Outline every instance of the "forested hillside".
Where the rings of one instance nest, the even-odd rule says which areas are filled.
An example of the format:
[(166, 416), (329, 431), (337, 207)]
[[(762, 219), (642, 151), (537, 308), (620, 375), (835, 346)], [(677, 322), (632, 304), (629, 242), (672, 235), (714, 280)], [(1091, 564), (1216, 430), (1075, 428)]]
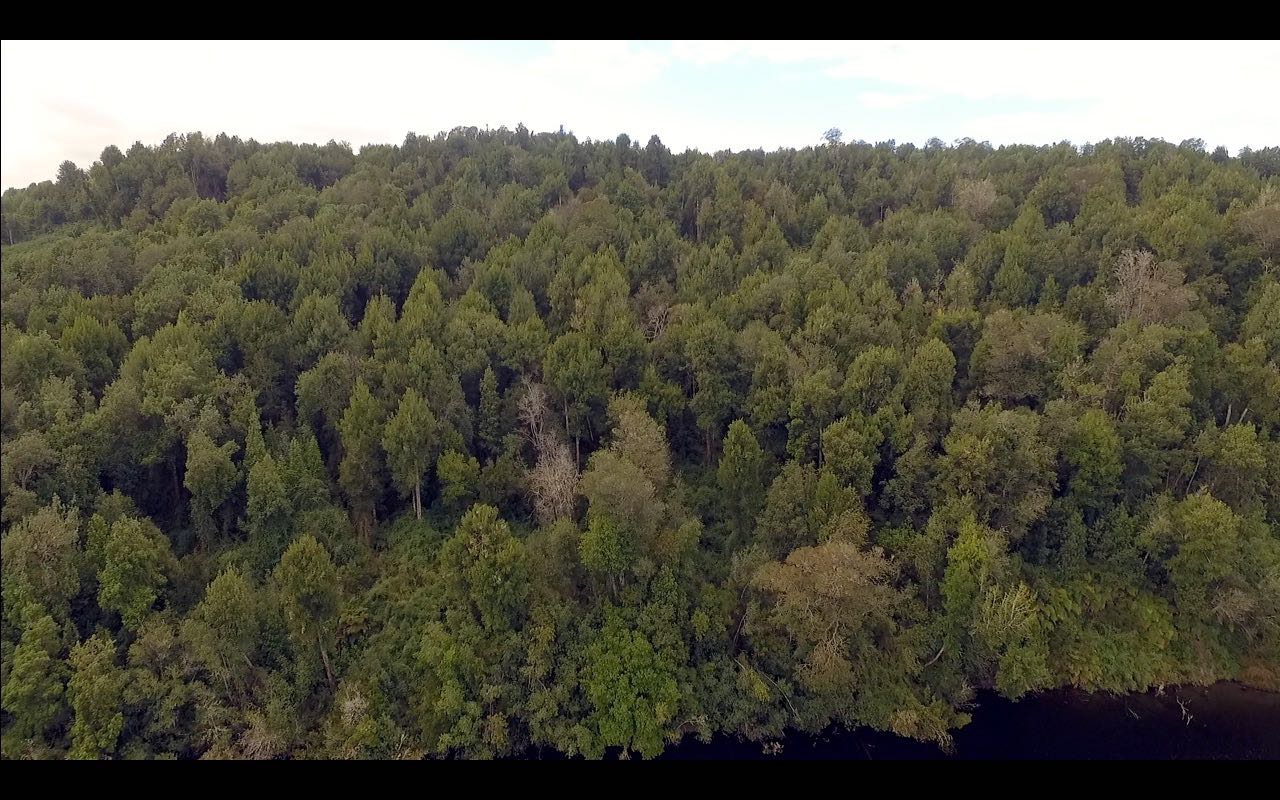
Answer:
[(3, 758), (493, 758), (547, 746), (568, 754), (653, 756), (683, 735), (723, 732), (763, 741), (790, 729), (862, 724), (945, 745), (983, 687), (1011, 697), (1066, 684), (1106, 692), (1234, 678), (1277, 687), (1280, 661), (1280, 149), (1208, 153), (1200, 141), (1114, 140), (1088, 146), (829, 144), (797, 151), (673, 155), (658, 139), (595, 142), (519, 129), (408, 137), (401, 146), (297, 145), (175, 135), (157, 147), (107, 148), (87, 171), (65, 162), (55, 180), (4, 193), (2, 230)]

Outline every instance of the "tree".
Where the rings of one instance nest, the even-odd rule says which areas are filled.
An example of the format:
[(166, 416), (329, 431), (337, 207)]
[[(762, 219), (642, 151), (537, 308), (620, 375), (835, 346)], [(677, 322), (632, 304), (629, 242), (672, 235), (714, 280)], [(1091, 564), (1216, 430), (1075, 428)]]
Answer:
[(755, 646), (763, 649), (771, 633), (784, 631), (792, 641), (788, 655), (800, 690), (822, 719), (851, 706), (856, 692), (871, 694), (877, 681), (875, 665), (876, 650), (868, 638), (869, 628), (883, 623), (899, 600), (891, 584), (893, 567), (878, 549), (862, 550), (863, 542), (840, 538), (815, 546), (797, 548), (782, 562), (768, 562), (756, 572), (751, 585), (765, 598), (765, 613), (748, 631)]
[(1112, 419), (1100, 409), (1087, 409), (1078, 419), (1063, 451), (1065, 459), (1072, 469), (1069, 485), (1070, 493), (1081, 505), (1098, 510), (1103, 509), (1118, 491), (1123, 465), (1121, 458), (1121, 441)]
[(714, 440), (720, 437), (720, 426), (729, 415), (737, 398), (732, 388), (737, 369), (736, 351), (732, 334), (723, 321), (715, 317), (708, 317), (692, 327), (688, 333), (687, 352), (695, 389), (689, 406), (696, 416), (699, 426), (704, 432), (704, 464), (710, 465)]
[(468, 456), (455, 450), (447, 450), (437, 460), (436, 471), (441, 487), (440, 499), (451, 514), (460, 514), (469, 507), (476, 496), (481, 472), (479, 462), (472, 456)]
[(993, 285), (996, 297), (1010, 307), (1025, 306), (1031, 299), (1035, 289), (1033, 280), (1028, 273), (1029, 247), (1025, 241), (1019, 238), (1011, 241), (1006, 249), (1002, 263), (994, 278)]
[(21, 642), (13, 653), (13, 661), (3, 688), (3, 708), (13, 719), (12, 734), (21, 738), (39, 737), (59, 720), (65, 706), (64, 697), (67, 667), (59, 657), (62, 646), (58, 629), (52, 617), (46, 614), (30, 622), (23, 631)]
[(736, 542), (745, 541), (749, 536), (755, 520), (763, 503), (765, 475), (765, 456), (749, 426), (743, 420), (735, 420), (729, 427), (724, 441), (721, 458), (717, 468), (717, 481)]
[(167, 575), (175, 566), (168, 539), (149, 521), (125, 518), (112, 523), (105, 550), (105, 562), (99, 576), (98, 601), (103, 610), (118, 612), (126, 628), (135, 632), (155, 604), (168, 580)]
[(16, 612), (25, 613), (25, 606), (31, 602), (58, 620), (68, 619), (70, 601), (80, 589), (79, 514), (56, 501), (50, 505), (42, 508), (15, 525), (3, 539), (2, 556), (6, 615)]
[(191, 494), (191, 513), (193, 525), (207, 542), (214, 529), (213, 517), (230, 495), (239, 479), (239, 473), (231, 459), (240, 448), (234, 441), (226, 442), (219, 446), (203, 430), (196, 430), (188, 440), (184, 485)]
[(900, 353), (895, 349), (878, 346), (873, 346), (858, 354), (849, 367), (842, 390), (844, 397), (850, 408), (872, 415), (879, 407), (888, 403), (900, 378), (903, 366)]
[(1038, 405), (1051, 398), (1059, 374), (1078, 357), (1083, 341), (1083, 331), (1057, 314), (1025, 314), (998, 310), (986, 317), (982, 337), (973, 351), (972, 372), (983, 395), (1009, 403), (1028, 403)]
[(680, 696), (671, 665), (665, 662), (642, 633), (627, 628), (620, 616), (611, 608), (606, 610), (606, 621), (588, 650), (584, 679), (584, 688), (593, 709), (587, 719), (592, 735), (587, 751), (589, 757), (600, 758), (605, 747), (620, 746), (625, 752), (634, 751), (644, 757), (656, 756), (663, 750), (666, 728), (675, 716)]
[(1197, 452), (1197, 464), (1204, 460), (1202, 468), (1204, 486), (1238, 512), (1245, 513), (1256, 507), (1266, 491), (1267, 457), (1264, 443), (1258, 439), (1256, 426), (1237, 423), (1226, 427), (1220, 431), (1215, 428), (1207, 428), (1197, 439), (1194, 448)]
[(555, 340), (548, 350), (543, 370), (549, 384), (562, 398), (565, 429), (573, 436), (575, 443), (575, 461), (581, 462), (581, 437), (590, 431), (590, 413), (592, 406), (603, 403), (606, 394), (608, 377), (600, 351), (592, 346), (585, 335), (577, 332), (570, 332)]
[(100, 395), (115, 374), (117, 366), (130, 346), (124, 334), (115, 323), (105, 325), (96, 318), (82, 313), (61, 333), (60, 344), (63, 349), (75, 354), (84, 371), (86, 381), (91, 390)]
[(249, 471), (247, 483), (247, 512), (246, 529), (258, 555), (254, 565), (259, 574), (266, 571), (282, 551), (291, 533), (293, 507), (279, 468), (274, 458), (268, 452)]
[(1225, 504), (1206, 493), (1199, 493), (1176, 503), (1165, 497), (1140, 537), (1146, 550), (1159, 557), (1168, 573), (1176, 606), (1185, 614), (1199, 622), (1207, 622), (1213, 610), (1226, 600), (1226, 595), (1239, 578), (1243, 539), (1240, 521)]
[(74, 718), (71, 734), (72, 739), (71, 758), (94, 759), (114, 753), (124, 724), (124, 719), (121, 710), (125, 675), (117, 665), (115, 645), (107, 634), (101, 631), (72, 648), (71, 655), (72, 672), (67, 691)]
[(953, 191), (953, 204), (967, 215), (975, 220), (984, 221), (996, 203), (998, 196), (996, 186), (989, 177), (980, 180), (966, 179), (958, 180)]
[(297, 510), (311, 509), (329, 504), (331, 500), (329, 478), (317, 440), (308, 430), (303, 430), (300, 434), (291, 439), (282, 469), (282, 476), (286, 493)]
[(421, 489), (422, 477), (437, 457), (438, 441), (438, 424), (426, 402), (414, 389), (409, 388), (402, 397), (396, 414), (387, 424), (383, 439), (383, 444), (393, 479), (402, 492), (411, 496), (416, 519), (421, 519), (422, 513)]
[(545, 389), (539, 384), (526, 381), (523, 392), (518, 400), (517, 411), (526, 438), (534, 448), (536, 461), (533, 469), (528, 472), (529, 486), (537, 519), (544, 525), (573, 515), (578, 481), (578, 468), (566, 444), (558, 438), (554, 431), (552, 414)]
[(805, 376), (795, 386), (789, 408), (790, 420), (788, 425), (787, 450), (792, 457), (807, 462), (820, 462), (823, 451), (821, 438), (823, 432), (834, 420), (838, 412), (839, 398), (835, 383), (836, 372), (829, 366)]
[(1056, 480), (1052, 470), (1052, 452), (1040, 434), (1041, 417), (1024, 409), (998, 410), (993, 404), (980, 407), (970, 406), (957, 412), (943, 444), (945, 453), (938, 461), (938, 488), (943, 499), (958, 500), (968, 495), (975, 502), (979, 518), (1017, 539), (1047, 510)]
[(363, 380), (358, 380), (340, 424), (341, 439), (344, 454), (340, 467), (340, 481), (356, 513), (356, 522), (364, 542), (369, 543), (376, 518), (376, 510), (384, 487), (381, 443), (383, 432), (383, 411)]
[(1280, 303), (1280, 282), (1272, 281), (1265, 284), (1256, 301), (1249, 310), (1242, 324), (1241, 335), (1242, 342), (1257, 338), (1261, 339), (1266, 352), (1272, 360), (1280, 359)]
[(275, 578), (280, 588), (291, 636), (300, 650), (317, 648), (323, 664), (330, 691), (337, 689), (328, 653), (333, 647), (341, 600), (337, 571), (326, 550), (311, 535), (303, 535), (294, 541), (284, 553), (275, 571)]
[(1148, 251), (1125, 250), (1117, 258), (1114, 268), (1115, 286), (1107, 301), (1121, 321), (1134, 319), (1145, 325), (1163, 322), (1172, 322), (1189, 309), (1194, 296), (1191, 289), (1183, 285), (1182, 267), (1171, 261), (1156, 261), (1156, 255)]
[(475, 505), (463, 516), (454, 535), (441, 552), (441, 564), (452, 581), (456, 581), (460, 597), (474, 608), (480, 622), (488, 629), (516, 629), (527, 613), (526, 601), (530, 588), (523, 544), (511, 533), (510, 527), (499, 516), (496, 508), (486, 505)]
[(1124, 482), (1130, 496), (1144, 496), (1165, 480), (1170, 464), (1177, 456), (1191, 421), (1189, 406), (1191, 401), (1189, 372), (1185, 364), (1176, 364), (1155, 375), (1141, 395), (1131, 395), (1125, 400), (1119, 428), (1124, 442), (1125, 459)]
[(253, 587), (237, 570), (231, 569), (222, 572), (208, 585), (204, 597), (183, 623), (182, 636), (192, 654), (228, 692), (243, 692), (249, 675), (254, 668), (253, 658), (260, 641), (260, 622), (258, 601)]
[(496, 376), (492, 367), (486, 367), (480, 386), (480, 402), (478, 407), (476, 428), (479, 446), (488, 460), (496, 459), (501, 452), (502, 428), (502, 398), (498, 391)]
[(342, 312), (337, 298), (332, 295), (312, 293), (302, 299), (291, 321), (295, 346), (294, 360), (300, 372), (310, 369), (326, 354), (341, 350), (351, 336), (350, 324)]
[(833, 475), (865, 497), (871, 494), (873, 473), (879, 461), (879, 448), (885, 436), (876, 420), (857, 414), (843, 417), (830, 425), (823, 433), (823, 462)]

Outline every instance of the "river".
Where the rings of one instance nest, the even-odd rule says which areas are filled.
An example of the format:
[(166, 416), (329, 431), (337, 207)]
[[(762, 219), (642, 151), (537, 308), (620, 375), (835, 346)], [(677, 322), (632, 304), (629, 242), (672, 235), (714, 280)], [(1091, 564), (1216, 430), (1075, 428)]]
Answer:
[(946, 755), (936, 746), (866, 729), (834, 729), (818, 736), (790, 734), (781, 741), (782, 749), (775, 755), (764, 755), (761, 745), (720, 735), (707, 744), (690, 738), (664, 752), (661, 759), (987, 759), (1280, 759), (1280, 695), (1231, 683), (1221, 683), (1204, 687), (1166, 687), (1161, 695), (1154, 691), (1128, 695), (1094, 694), (1068, 689), (1039, 693), (1015, 702), (989, 693), (979, 694), (970, 724), (954, 733), (955, 751)]

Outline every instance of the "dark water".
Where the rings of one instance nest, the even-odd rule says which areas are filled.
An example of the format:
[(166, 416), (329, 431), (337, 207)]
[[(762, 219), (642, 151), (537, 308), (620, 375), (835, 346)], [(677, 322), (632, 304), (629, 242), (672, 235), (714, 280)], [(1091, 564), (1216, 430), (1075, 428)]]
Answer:
[(1090, 694), (1074, 690), (1046, 692), (1014, 702), (991, 694), (979, 695), (971, 723), (954, 734), (955, 752), (948, 755), (931, 745), (865, 729), (831, 731), (819, 736), (792, 734), (783, 739), (780, 754), (764, 755), (762, 745), (719, 736), (706, 744), (691, 738), (666, 750), (662, 759), (1080, 759), (1280, 759), (1280, 695), (1227, 682), (1205, 687), (1167, 687), (1161, 696), (1154, 691), (1128, 695)]

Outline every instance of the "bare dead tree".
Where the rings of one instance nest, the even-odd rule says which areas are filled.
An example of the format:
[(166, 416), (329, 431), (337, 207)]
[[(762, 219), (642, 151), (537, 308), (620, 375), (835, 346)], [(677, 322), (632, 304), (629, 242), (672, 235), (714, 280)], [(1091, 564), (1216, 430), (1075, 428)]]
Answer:
[(529, 474), (530, 489), (533, 495), (534, 510), (540, 522), (544, 524), (572, 516), (578, 484), (578, 472), (576, 463), (567, 445), (562, 442), (557, 442), (539, 455), (537, 464)]
[(542, 385), (525, 378), (523, 382), (523, 390), (517, 404), (517, 416), (522, 428), (523, 435), (539, 453), (546, 448), (548, 433), (548, 420), (550, 413), (548, 394)]
[(579, 475), (576, 462), (566, 443), (552, 423), (553, 418), (548, 395), (543, 385), (526, 380), (523, 392), (517, 404), (517, 414), (525, 437), (533, 446), (535, 453), (535, 466), (528, 473), (530, 491), (536, 516), (543, 525), (559, 519), (572, 516), (574, 508)]
[(1114, 268), (1115, 288), (1106, 301), (1122, 322), (1133, 318), (1144, 325), (1171, 321), (1190, 308), (1193, 297), (1192, 289), (1184, 285), (1183, 269), (1172, 261), (1157, 262), (1154, 252), (1143, 250), (1124, 250), (1117, 259)]
[(644, 331), (647, 340), (653, 341), (662, 336), (665, 331), (670, 319), (670, 308), (664, 305), (650, 307), (647, 313)]
[(993, 182), (988, 177), (980, 180), (968, 179), (961, 179), (956, 181), (953, 197), (953, 204), (973, 219), (984, 219), (998, 200), (998, 192)]

